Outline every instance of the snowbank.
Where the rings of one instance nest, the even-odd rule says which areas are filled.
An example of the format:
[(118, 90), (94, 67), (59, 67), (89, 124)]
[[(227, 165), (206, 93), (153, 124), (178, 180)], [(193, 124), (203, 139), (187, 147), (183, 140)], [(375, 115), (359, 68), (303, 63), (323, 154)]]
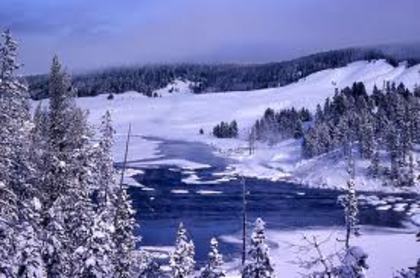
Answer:
[[(370, 227), (363, 227), (362, 232), (362, 236), (356, 238), (352, 241), (352, 245), (362, 246), (369, 256), (367, 260), (370, 269), (367, 272), (367, 276), (376, 278), (389, 277), (399, 269), (414, 265), (418, 259), (420, 243), (416, 243), (415, 238), (415, 232), (406, 230), (374, 228)], [(321, 247), (325, 254), (339, 252), (344, 244), (336, 239), (343, 239), (343, 231), (339, 228), (329, 230), (320, 229), (289, 231), (283, 231), (267, 230), (267, 236), (269, 243), (271, 256), (274, 260), (276, 273), (278, 276), (291, 278), (300, 277), (299, 273), (305, 273), (305, 270), (300, 268), (296, 263), (299, 257), (306, 258), (313, 254), (307, 253), (299, 253), (295, 245), (303, 245), (303, 236), (311, 237), (314, 236), (321, 240), (329, 239), (327, 243)], [(240, 262), (239, 258), (225, 265), (228, 270), (228, 277), (239, 277)], [(221, 241), (241, 244), (241, 240), (239, 235), (221, 236)], [(399, 249), (402, 252), (394, 252)]]

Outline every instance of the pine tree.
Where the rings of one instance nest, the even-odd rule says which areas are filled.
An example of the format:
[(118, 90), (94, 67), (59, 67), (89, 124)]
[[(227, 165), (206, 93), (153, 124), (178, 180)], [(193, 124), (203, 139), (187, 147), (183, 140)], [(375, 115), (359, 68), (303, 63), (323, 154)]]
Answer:
[(355, 246), (350, 246), (346, 251), (341, 263), (341, 266), (337, 268), (336, 273), (336, 278), (366, 278), (366, 271), (368, 268), (367, 261), (368, 255), (361, 247)]
[(377, 178), (379, 177), (380, 171), (380, 154), (379, 145), (374, 139), (373, 147), (373, 151), (371, 159), (370, 170), (372, 177)]
[(122, 278), (131, 277), (131, 273), (135, 258), (133, 254), (136, 246), (136, 239), (134, 235), (135, 223), (135, 219), (134, 217), (135, 213), (128, 195), (126, 189), (121, 185), (117, 192), (116, 208), (114, 220), (114, 228), (115, 230), (112, 236), (115, 248), (113, 257), (116, 274), (116, 277)]
[(48, 120), (48, 137), (45, 156), (46, 165), (43, 190), (42, 195), (42, 202), (44, 207), (43, 222), (42, 222), (45, 232), (43, 259), (45, 263), (48, 277), (68, 277), (72, 275), (72, 254), (75, 249), (75, 245), (71, 239), (71, 232), (68, 225), (78, 216), (72, 215), (73, 211), (73, 203), (78, 194), (77, 190), (76, 177), (72, 176), (74, 169), (76, 151), (73, 147), (73, 141), (79, 141), (80, 134), (71, 133), (69, 128), (73, 120), (74, 110), (72, 97), (69, 91), (70, 85), (65, 73), (62, 70), (57, 57), (54, 57), (51, 68), (49, 84), (49, 94), (50, 98)]
[(269, 255), (269, 248), (265, 241), (266, 241), (265, 228), (265, 224), (262, 219), (258, 218), (255, 223), (254, 231), (253, 231), (251, 239), (251, 246), (248, 254), (249, 256), (249, 260), (243, 269), (242, 278), (253, 278), (257, 277), (262, 278), (271, 278), (275, 277), (273, 266), (271, 259)]
[(225, 273), (222, 269), (223, 263), (223, 256), (219, 253), (218, 246), (218, 242), (216, 238), (212, 238), (210, 242), (210, 247), (211, 249), (208, 255), (208, 263), (203, 269), (201, 273), (200, 278), (216, 278), (225, 277)]
[(49, 80), (49, 92), (50, 100), (49, 104), (48, 153), (48, 159), (47, 163), (48, 171), (45, 178), (46, 183), (45, 188), (46, 192), (44, 201), (47, 208), (51, 207), (56, 198), (66, 190), (65, 185), (68, 179), (66, 175), (70, 173), (66, 169), (72, 158), (74, 148), (72, 136), (77, 135), (69, 132), (69, 127), (73, 121), (74, 109), (74, 102), (69, 80), (66, 74), (62, 69), (57, 56), (53, 58)]
[(369, 113), (362, 113), (360, 117), (359, 139), (361, 156), (367, 159), (371, 158), (373, 151), (373, 143), (374, 135), (373, 124), (372, 122), (373, 120)]
[(390, 158), (391, 168), (390, 178), (394, 186), (398, 186), (397, 187), (401, 185), (400, 165), (399, 144), (399, 138), (395, 124), (391, 123), (388, 129), (387, 130), (387, 146)]
[(183, 278), (190, 277), (194, 272), (195, 262), (194, 257), (195, 253), (195, 249), (193, 241), (188, 237), (187, 232), (182, 222), (181, 222), (178, 229), (176, 242), (175, 246), (175, 250), (170, 259), (170, 266), (172, 270), (172, 276), (175, 278)]
[(408, 156), (408, 168), (407, 175), (406, 179), (407, 179), (406, 185), (409, 186), (414, 186), (415, 184), (415, 178), (414, 167), (415, 169), (414, 162), (413, 151), (409, 151)]
[(343, 201), (345, 224), (346, 231), (345, 246), (347, 250), (350, 246), (351, 235), (359, 235), (358, 222), (358, 205), (355, 186), (355, 168), (354, 161), (351, 148), (348, 158), (348, 170), (350, 178), (347, 183), (347, 188), (346, 195)]
[(10, 254), (15, 254), (16, 250), (15, 242), (17, 242), (16, 233), (16, 229), (15, 224), (17, 221), (17, 200), (16, 196), (10, 189), (5, 182), (0, 180), (0, 235), (1, 239), (0, 244), (0, 273), (5, 277), (12, 277), (13, 269), (15, 262), (13, 256), (10, 256)]
[(16, 241), (16, 224), (18, 220), (18, 199), (11, 185), (10, 170), (13, 164), (13, 140), (12, 136), (14, 132), (13, 114), (10, 108), (10, 104), (12, 101), (13, 94), (16, 95), (14, 83), (11, 79), (10, 72), (16, 69), (14, 63), (10, 70), (10, 60), (15, 58), (13, 56), (10, 58), (9, 51), (10, 50), (6, 44), (0, 44), (0, 134), (0, 224), (0, 273), (6, 276), (12, 276), (14, 263), (13, 258), (10, 254), (15, 254), (16, 249), (15, 245)]
[(138, 277), (151, 278), (161, 277), (162, 273), (160, 268), (160, 264), (156, 261), (154, 257), (146, 251), (142, 251), (137, 253), (138, 257), (136, 261), (136, 263), (138, 270)]
[(113, 205), (116, 199), (115, 194), (117, 187), (115, 176), (116, 175), (113, 164), (112, 151), (112, 147), (114, 143), (113, 137), (115, 132), (112, 126), (111, 114), (107, 111), (103, 117), (100, 129), (101, 134), (101, 138), (96, 150), (96, 163), (98, 170), (97, 182), (98, 188), (96, 188), (96, 194), (98, 205), (98, 209), (102, 211), (106, 210), (108, 214), (112, 214), (114, 209)]
[(43, 266), (41, 262), (41, 243), (39, 238), (38, 221), (39, 217), (37, 208), (39, 193), (34, 183), (34, 174), (30, 159), (30, 139), (29, 132), (31, 128), (29, 106), (29, 96), (25, 87), (16, 76), (16, 71), (21, 66), (16, 62), (17, 44), (13, 39), (9, 31), (5, 31), (2, 35), (4, 42), (0, 47), (0, 117), (1, 121), (0, 130), (0, 221), (0, 233), (1, 237), (0, 250), (0, 272), (8, 277), (19, 276), (32, 277), (36, 274), (41, 276), (43, 272)]
[(86, 239), (83, 245), (78, 247), (75, 251), (73, 259), (76, 262), (73, 274), (76, 277), (99, 277), (97, 278), (115, 277), (115, 271), (113, 259), (114, 259), (113, 254), (115, 247), (112, 243), (112, 235), (109, 231), (109, 226), (103, 219), (101, 215), (95, 215), (92, 225), (89, 228)]
[(92, 149), (92, 158), (95, 169), (92, 169), (92, 183), (89, 188), (91, 192), (94, 192), (93, 196), (96, 202), (94, 209), (95, 218), (89, 232), (89, 236), (84, 250), (79, 250), (87, 252), (85, 256), (83, 252), (79, 252), (79, 257), (86, 260), (86, 264), (84, 272), (97, 277), (107, 277), (112, 276), (114, 271), (113, 263), (119, 259), (113, 254), (116, 249), (113, 239), (113, 234), (115, 230), (114, 221), (116, 209), (114, 204), (117, 200), (115, 175), (111, 150), (113, 143), (113, 137), (114, 131), (112, 127), (110, 112), (106, 112), (103, 118), (101, 128), (101, 138), (99, 144)]

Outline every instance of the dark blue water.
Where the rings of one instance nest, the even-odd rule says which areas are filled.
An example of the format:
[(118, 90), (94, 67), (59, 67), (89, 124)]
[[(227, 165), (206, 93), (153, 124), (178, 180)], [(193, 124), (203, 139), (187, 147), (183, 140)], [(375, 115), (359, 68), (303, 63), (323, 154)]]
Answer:
[[(233, 180), (219, 184), (186, 184), (182, 182), (182, 178), (188, 177), (188, 173), (171, 165), (161, 165), (157, 167), (143, 167), (145, 173), (135, 176), (136, 181), (155, 190), (146, 191), (138, 187), (130, 187), (129, 191), (137, 212), (137, 219), (140, 226), (138, 233), (142, 236), (142, 245), (158, 245), (165, 246), (174, 244), (176, 231), (180, 222), (184, 222), (195, 242), (198, 262), (204, 260), (208, 251), (208, 244), (211, 237), (239, 233), (242, 226), (242, 179)], [(341, 205), (337, 202), (337, 198), (342, 192), (331, 190), (310, 189), (286, 182), (274, 182), (245, 178), (246, 189), (248, 228), (252, 228), (251, 223), (258, 217), (262, 217), (269, 228), (278, 229), (297, 229), (318, 226), (335, 226), (344, 224), (343, 211)], [(210, 164), (211, 168), (196, 170), (195, 174), (203, 180), (210, 180), (215, 179), (212, 173), (224, 170), (229, 163), (222, 158), (214, 156), (208, 146), (196, 143), (188, 143), (177, 141), (165, 141), (160, 144), (160, 152), (168, 158), (181, 158), (196, 162)], [(394, 227), (399, 227), (404, 216), (403, 212), (387, 211), (379, 211), (367, 204), (360, 204), (360, 224)], [(226, 257), (237, 255), (240, 251), (240, 246), (233, 244), (226, 244), (222, 242), (221, 248)], [(204, 195), (199, 193), (200, 189), (221, 192), (220, 194)], [(174, 194), (174, 189), (187, 191), (187, 194)], [(131, 167), (135, 167), (135, 163), (144, 161), (131, 161)]]

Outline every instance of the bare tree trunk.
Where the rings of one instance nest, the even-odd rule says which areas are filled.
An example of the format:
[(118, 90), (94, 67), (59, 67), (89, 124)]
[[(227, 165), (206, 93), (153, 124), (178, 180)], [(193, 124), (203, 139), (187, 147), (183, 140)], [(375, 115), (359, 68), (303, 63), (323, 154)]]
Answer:
[(245, 180), (242, 176), (242, 182), (241, 180), (242, 186), (242, 222), (243, 228), (242, 226), (243, 231), (242, 240), (242, 266), (246, 265), (245, 264), (246, 258), (246, 185)]
[(122, 168), (120, 182), (120, 188), (122, 188), (124, 179), (124, 176), (126, 168), (127, 161), (128, 155), (129, 144), (131, 133), (131, 124), (130, 122), (129, 127), (126, 142), (124, 158)]

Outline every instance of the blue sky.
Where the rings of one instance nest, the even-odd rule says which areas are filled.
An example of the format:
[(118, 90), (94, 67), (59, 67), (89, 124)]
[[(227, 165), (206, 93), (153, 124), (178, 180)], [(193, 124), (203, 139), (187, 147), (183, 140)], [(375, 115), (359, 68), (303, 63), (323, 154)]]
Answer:
[(322, 50), (352, 46), (411, 42), (420, 40), (420, 0), (415, 0), (0, 0), (0, 28), (10, 28), (21, 44), (21, 60), (25, 65), (25, 73), (38, 73), (48, 71), (52, 54), (58, 54), (71, 72), (117, 65), (174, 62), (262, 62), (282, 60)]

